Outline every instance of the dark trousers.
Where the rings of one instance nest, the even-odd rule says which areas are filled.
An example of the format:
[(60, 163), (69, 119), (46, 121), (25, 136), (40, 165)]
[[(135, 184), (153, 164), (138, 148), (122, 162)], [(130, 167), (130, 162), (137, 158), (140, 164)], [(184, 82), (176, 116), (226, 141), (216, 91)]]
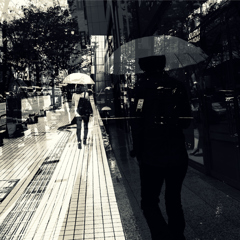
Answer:
[[(141, 189), (141, 206), (152, 236), (152, 240), (161, 240), (165, 239), (178, 240), (185, 240), (184, 233), (185, 225), (185, 221), (181, 203), (181, 190), (183, 181), (186, 175), (187, 169), (187, 163), (181, 166), (173, 167), (160, 167), (152, 166), (145, 164), (141, 163), (140, 167)], [(165, 202), (166, 210), (168, 218), (168, 224), (162, 215), (161, 211), (159, 207), (159, 196), (164, 182), (165, 180)]]
[(84, 123), (84, 139), (87, 139), (88, 131), (89, 116), (82, 116), (80, 117), (76, 117), (77, 131), (76, 131), (78, 143), (79, 142), (81, 141), (81, 133), (82, 119)]

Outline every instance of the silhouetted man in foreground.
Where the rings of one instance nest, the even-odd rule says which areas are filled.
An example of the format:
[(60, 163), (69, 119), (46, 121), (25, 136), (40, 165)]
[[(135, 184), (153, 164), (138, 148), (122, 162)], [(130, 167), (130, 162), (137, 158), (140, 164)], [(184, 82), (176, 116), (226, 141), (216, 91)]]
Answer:
[[(164, 70), (166, 62), (165, 56), (154, 56), (139, 59), (139, 65), (144, 72), (137, 83), (135, 89), (135, 105), (133, 109), (133, 113), (136, 118), (132, 123), (133, 143), (133, 150), (139, 162), (140, 167), (141, 189), (141, 207), (151, 232), (152, 240), (159, 240), (170, 239), (175, 240), (184, 240), (185, 221), (181, 203), (181, 192), (182, 184), (186, 174), (188, 165), (188, 157), (185, 145), (185, 138), (181, 129), (189, 127), (190, 122), (191, 110), (186, 91), (182, 83), (168, 76)], [(165, 183), (165, 204), (168, 217), (167, 223), (162, 215), (159, 205), (159, 197), (164, 181)]]

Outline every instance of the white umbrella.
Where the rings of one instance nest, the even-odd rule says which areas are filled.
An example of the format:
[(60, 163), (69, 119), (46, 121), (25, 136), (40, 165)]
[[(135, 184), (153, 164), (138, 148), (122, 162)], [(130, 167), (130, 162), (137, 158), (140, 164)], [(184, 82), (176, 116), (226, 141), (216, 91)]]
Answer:
[(111, 90), (112, 87), (109, 86), (104, 89), (105, 90)]
[(102, 108), (101, 111), (110, 111), (112, 109), (110, 107), (106, 106)]
[(135, 73), (142, 72), (138, 64), (138, 59), (151, 56), (155, 56), (166, 55), (166, 66), (165, 70), (177, 69), (196, 64), (205, 60), (206, 60), (207, 56), (202, 50), (202, 49), (180, 38), (166, 35), (162, 35), (160, 36), (153, 36), (145, 37), (133, 40), (123, 45), (115, 51), (113, 55), (114, 59), (111, 59), (112, 64), (110, 67), (111, 73), (116, 74)]
[(71, 84), (95, 84), (95, 83), (89, 75), (81, 73), (73, 73), (69, 75), (64, 79), (62, 83)]

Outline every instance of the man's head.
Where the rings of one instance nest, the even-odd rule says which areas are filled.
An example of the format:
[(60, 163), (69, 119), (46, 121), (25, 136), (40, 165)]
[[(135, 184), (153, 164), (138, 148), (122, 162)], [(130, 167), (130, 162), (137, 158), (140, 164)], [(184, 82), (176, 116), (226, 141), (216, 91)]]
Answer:
[(141, 69), (145, 72), (154, 72), (163, 71), (166, 65), (166, 59), (165, 55), (162, 55), (158, 56), (152, 56), (141, 58), (140, 57), (138, 62)]

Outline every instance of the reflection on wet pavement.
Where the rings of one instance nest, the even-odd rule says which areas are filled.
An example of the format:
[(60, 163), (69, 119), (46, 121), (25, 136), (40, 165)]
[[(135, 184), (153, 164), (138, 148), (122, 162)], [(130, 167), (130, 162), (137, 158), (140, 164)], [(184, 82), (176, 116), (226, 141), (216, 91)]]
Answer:
[[(238, 190), (232, 188), (225, 184), (194, 169), (189, 167), (187, 175), (183, 185), (182, 194), (182, 202), (184, 210), (186, 222), (185, 236), (187, 240), (211, 240), (215, 239), (223, 240), (228, 239), (235, 240), (239, 240), (239, 231), (240, 217), (238, 211), (240, 204), (240, 195)], [(140, 204), (140, 182), (138, 165), (135, 159), (129, 157), (129, 150), (131, 150), (131, 143), (129, 140), (128, 133), (123, 125), (117, 126), (117, 124), (111, 124), (106, 128), (109, 130), (110, 142), (112, 147), (113, 157), (109, 164), (114, 181), (116, 194), (120, 207), (120, 212), (125, 222), (124, 227), (127, 235), (130, 239), (134, 239), (136, 235), (132, 236), (132, 229), (125, 225), (128, 225), (139, 229), (140, 237), (136, 239), (149, 239), (149, 231), (141, 211)], [(163, 216), (167, 218), (165, 210), (164, 194), (160, 194), (160, 206), (163, 211)], [(199, 156), (190, 156), (200, 160), (202, 157), (199, 153)], [(132, 215), (128, 214), (128, 217), (124, 218), (128, 212), (132, 211)], [(122, 177), (119, 181), (117, 177), (118, 173)], [(125, 189), (120, 189), (122, 184)], [(108, 156), (111, 160), (111, 152)], [(130, 204), (131, 210), (127, 209)]]

